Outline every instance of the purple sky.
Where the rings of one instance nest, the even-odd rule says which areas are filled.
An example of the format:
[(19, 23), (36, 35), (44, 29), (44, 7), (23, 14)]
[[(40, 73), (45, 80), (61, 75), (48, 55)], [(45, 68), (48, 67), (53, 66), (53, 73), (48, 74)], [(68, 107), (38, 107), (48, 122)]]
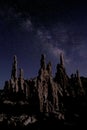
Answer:
[(3, 88), (4, 84), (4, 81), (10, 79), (12, 63), (14, 54), (15, 55), (17, 55), (18, 61), (18, 68), (21, 68), (20, 67), (24, 69), (24, 75), (25, 79), (32, 78), (36, 76), (37, 76), (39, 68), (40, 68), (40, 57), (43, 52), (46, 56), (46, 62), (51, 61), (52, 63), (53, 75), (55, 74), (56, 70), (56, 66), (59, 61), (59, 55), (62, 51), (63, 55), (64, 53), (66, 72), (67, 72), (69, 76), (71, 73), (75, 73), (78, 68), (81, 76), (87, 76), (87, 12), (86, 3), (83, 3), (83, 1), (76, 2), (72, 0), (69, 2), (62, 0), (41, 0), (35, 0), (37, 1), (31, 0), (28, 3), (28, 0), (1, 0), (0, 5), (0, 62), (0, 88)]

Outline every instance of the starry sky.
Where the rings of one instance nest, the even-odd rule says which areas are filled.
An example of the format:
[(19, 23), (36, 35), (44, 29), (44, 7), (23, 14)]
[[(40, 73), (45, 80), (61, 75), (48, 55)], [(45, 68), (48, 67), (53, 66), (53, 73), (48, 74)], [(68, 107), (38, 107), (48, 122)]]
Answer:
[(58, 62), (59, 64), (59, 54), (62, 52), (64, 55), (64, 60), (67, 74), (70, 75), (73, 73), (75, 73), (78, 68), (81, 76), (87, 76), (87, 7), (86, 3), (83, 2), (85, 1), (78, 1), (70, 0), (70, 2), (66, 0), (12, 0), (0, 0), (0, 88), (3, 88), (5, 80), (9, 80), (11, 75), (11, 70), (12, 66), (13, 56), (16, 55), (18, 60), (18, 69), (23, 67), (24, 71), (24, 75), (25, 79), (27, 79), (35, 77), (38, 75), (38, 71), (40, 67), (40, 61), (41, 55), (42, 53), (46, 55), (46, 62), (47, 64), (50, 60), (52, 64), (53, 75), (54, 75), (56, 71), (56, 66)]

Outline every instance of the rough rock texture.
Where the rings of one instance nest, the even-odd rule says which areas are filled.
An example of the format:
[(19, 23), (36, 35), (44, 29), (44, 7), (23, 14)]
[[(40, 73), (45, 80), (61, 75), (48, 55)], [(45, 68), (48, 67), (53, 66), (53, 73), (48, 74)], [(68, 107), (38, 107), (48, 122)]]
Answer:
[(32, 79), (26, 80), (24, 78), (23, 69), (20, 69), (19, 73), (19, 77), (17, 74), (17, 58), (15, 55), (14, 57), (12, 66), (11, 79), (5, 82), (4, 91), (4, 99), (8, 101), (14, 100), (17, 101), (21, 100), (24, 101), (26, 100), (29, 104), (29, 111), (32, 112), (51, 113), (58, 115), (59, 120), (61, 116), (62, 119), (64, 119), (65, 104), (67, 103), (68, 105), (70, 102), (71, 101), (66, 101), (68, 97), (68, 99), (79, 96), (84, 96), (85, 94), (85, 93), (80, 76), (78, 70), (74, 76), (72, 73), (71, 78), (69, 78), (65, 70), (63, 54), (60, 54), (60, 62), (61, 63), (57, 64), (57, 71), (54, 78), (52, 75), (52, 68), (51, 63), (50, 61), (47, 65), (45, 59), (45, 55), (41, 55), (40, 66), (39, 73), (38, 71), (38, 76)]
[(46, 68), (45, 57), (46, 56), (42, 55), (41, 60), (41, 67), (39, 71), (39, 74), (37, 80), (37, 85), (38, 93), (40, 104), (40, 111), (43, 112), (51, 112), (57, 110), (58, 110), (58, 85), (53, 81), (52, 74), (51, 63), (48, 64)]
[(57, 64), (57, 71), (55, 77), (55, 82), (59, 84), (60, 84), (62, 91), (64, 96), (69, 96), (69, 78), (66, 73), (64, 65), (64, 61), (63, 56), (64, 55), (60, 54), (60, 62), (61, 63)]
[(71, 76), (70, 83), (71, 90), (71, 94), (73, 97), (84, 96), (85, 95), (85, 91), (80, 77), (79, 71), (77, 69), (76, 74), (72, 74)]

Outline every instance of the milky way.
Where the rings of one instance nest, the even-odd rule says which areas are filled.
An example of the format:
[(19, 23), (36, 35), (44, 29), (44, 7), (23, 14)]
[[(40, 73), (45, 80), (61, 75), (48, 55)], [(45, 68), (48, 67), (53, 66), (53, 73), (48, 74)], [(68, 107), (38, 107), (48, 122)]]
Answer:
[(75, 73), (75, 72), (78, 68), (80, 72), (80, 75), (87, 76), (87, 68), (86, 70), (87, 62), (87, 29), (87, 17), (86, 12), (87, 14), (86, 4), (81, 1), (77, 2), (73, 1), (68, 2), (63, 0), (62, 1), (52, 0), (48, 1), (44, 0), (35, 0), (37, 1), (32, 0), (28, 1), (29, 0), (12, 0), (4, 1), (6, 0), (1, 0), (0, 7), (0, 62), (0, 86), (3, 87), (4, 83), (4, 81), (9, 79), (10, 78), (11, 66), (13, 58), (13, 55), (17, 55), (18, 59), (18, 68), (22, 67), (24, 70), (24, 75), (26, 79), (37, 76), (40, 64), (40, 57), (43, 52), (46, 56), (46, 62), (50, 61), (52, 62), (53, 74), (55, 74), (56, 69), (56, 65), (59, 61), (59, 55), (61, 52), (64, 54), (66, 70), (69, 76), (71, 73)]

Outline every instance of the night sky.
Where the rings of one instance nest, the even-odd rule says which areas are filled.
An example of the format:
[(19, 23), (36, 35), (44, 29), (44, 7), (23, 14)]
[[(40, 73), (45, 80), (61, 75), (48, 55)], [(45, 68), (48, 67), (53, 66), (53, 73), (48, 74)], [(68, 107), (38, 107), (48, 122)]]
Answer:
[(66, 71), (69, 76), (71, 73), (75, 73), (78, 68), (81, 76), (87, 76), (87, 7), (86, 3), (83, 3), (83, 1), (78, 1), (70, 0), (70, 2), (62, 0), (5, 0), (0, 0), (0, 88), (4, 88), (4, 81), (10, 79), (11, 71), (12, 66), (13, 56), (16, 55), (18, 60), (18, 69), (23, 67), (24, 71), (24, 75), (25, 79), (27, 79), (35, 77), (38, 75), (38, 71), (40, 67), (40, 61), (41, 55), (43, 52), (46, 56), (46, 60), (47, 64), (50, 60), (52, 64), (53, 75), (54, 75), (56, 71), (56, 66), (58, 62), (59, 64), (59, 55), (62, 51), (63, 55), (64, 53)]

